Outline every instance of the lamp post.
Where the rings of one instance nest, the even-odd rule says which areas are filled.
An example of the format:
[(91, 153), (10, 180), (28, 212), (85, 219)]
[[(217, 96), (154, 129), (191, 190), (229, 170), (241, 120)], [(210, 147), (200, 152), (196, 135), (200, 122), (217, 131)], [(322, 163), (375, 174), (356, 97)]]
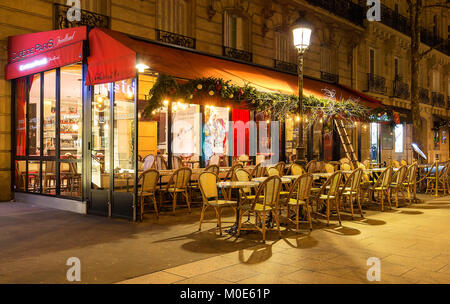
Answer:
[(311, 33), (312, 31), (312, 27), (310, 24), (300, 17), (294, 24), (292, 28), (294, 45), (298, 51), (298, 89), (299, 103), (298, 112), (300, 116), (298, 132), (296, 152), (296, 162), (302, 165), (306, 165), (305, 153), (305, 149), (303, 137), (303, 101), (302, 103), (303, 95), (303, 57), (305, 52), (308, 48), (310, 44)]

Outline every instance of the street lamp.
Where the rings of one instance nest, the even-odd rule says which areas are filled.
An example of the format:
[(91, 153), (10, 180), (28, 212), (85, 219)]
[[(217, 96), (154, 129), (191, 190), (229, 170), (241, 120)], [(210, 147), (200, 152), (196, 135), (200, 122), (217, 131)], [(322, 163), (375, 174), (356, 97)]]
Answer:
[(303, 57), (305, 52), (308, 48), (310, 44), (311, 35), (312, 31), (312, 26), (305, 20), (300, 16), (296, 21), (292, 27), (293, 35), (293, 39), (294, 45), (298, 51), (298, 72), (299, 106), (298, 111), (301, 116), (299, 123), (299, 128), (297, 140), (296, 155), (296, 162), (300, 164), (304, 165), (306, 164), (305, 153), (305, 149), (303, 137), (303, 101), (302, 103), (303, 95)]

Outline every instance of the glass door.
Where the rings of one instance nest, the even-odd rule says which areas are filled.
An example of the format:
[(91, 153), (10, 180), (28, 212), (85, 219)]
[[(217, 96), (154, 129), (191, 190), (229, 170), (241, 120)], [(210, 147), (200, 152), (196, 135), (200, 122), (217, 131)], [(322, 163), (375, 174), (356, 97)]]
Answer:
[(370, 126), (370, 140), (371, 144), (370, 147), (370, 151), (371, 161), (374, 163), (378, 163), (380, 162), (379, 155), (379, 124), (375, 123), (371, 123)]
[(94, 85), (91, 109), (90, 156), (90, 175), (87, 180), (90, 185), (89, 204), (88, 213), (130, 219), (135, 220), (135, 199), (137, 194), (135, 186), (137, 182), (136, 176), (137, 166), (136, 119), (135, 79), (129, 79), (113, 83)]
[(111, 108), (110, 84), (94, 85), (94, 95), (92, 99), (91, 110), (91, 132), (90, 153), (91, 163), (89, 208), (88, 211), (90, 213), (107, 216), (111, 215), (110, 195), (111, 183), (110, 175), (111, 169), (111, 140), (112, 136), (110, 136)]

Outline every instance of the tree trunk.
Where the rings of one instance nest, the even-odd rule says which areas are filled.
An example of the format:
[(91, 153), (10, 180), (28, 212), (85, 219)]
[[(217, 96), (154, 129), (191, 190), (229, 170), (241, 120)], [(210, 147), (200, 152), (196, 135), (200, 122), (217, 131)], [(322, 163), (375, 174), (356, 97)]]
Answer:
[(425, 141), (420, 136), (426, 132), (421, 132), (422, 124), (420, 113), (419, 90), (419, 67), (421, 56), (419, 47), (420, 45), (420, 25), (422, 5), (421, 0), (415, 0), (410, 7), (411, 36), (411, 108), (413, 124), (413, 132), (412, 141), (418, 144), (421, 149), (426, 148), (421, 144)]

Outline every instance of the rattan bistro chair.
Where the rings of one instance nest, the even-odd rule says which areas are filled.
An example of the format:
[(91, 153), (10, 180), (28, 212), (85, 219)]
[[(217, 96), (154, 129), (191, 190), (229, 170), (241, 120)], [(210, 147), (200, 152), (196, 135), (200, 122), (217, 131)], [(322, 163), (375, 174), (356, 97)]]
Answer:
[(222, 208), (227, 207), (232, 207), (236, 213), (237, 202), (228, 200), (220, 200), (218, 195), (217, 184), (219, 180), (218, 176), (213, 172), (202, 172), (199, 177), (199, 185), (203, 200), (203, 205), (201, 213), (199, 227), (200, 232), (206, 209), (209, 207), (213, 207), (215, 211), (218, 227), (219, 227), (220, 235), (222, 235), (221, 214)]
[[(253, 201), (255, 197), (256, 196), (252, 194), (252, 189), (251, 187), (248, 187), (244, 188), (240, 188), (239, 192), (242, 200), (242, 203), (247, 203)], [(252, 178), (250, 174), (244, 169), (241, 168), (236, 170), (234, 174), (236, 180), (242, 182), (242, 181), (246, 182), (251, 180)]]
[(381, 174), (377, 180), (374, 184), (369, 190), (371, 192), (375, 192), (379, 194), (381, 202), (381, 211), (384, 211), (384, 196), (387, 196), (389, 205), (391, 209), (391, 206), (390, 187), (392, 176), (392, 171), (393, 171), (392, 167), (387, 167)]
[(165, 193), (168, 193), (172, 199), (173, 205), (173, 213), (175, 214), (178, 193), (179, 194), (184, 196), (190, 213), (191, 212), (189, 194), (188, 190), (189, 182), (191, 177), (192, 171), (190, 168), (185, 167), (178, 169), (170, 176), (169, 181), (165, 187), (158, 189), (161, 193), (160, 198), (160, 208), (163, 201), (163, 197)]
[(390, 195), (394, 192), (395, 192), (396, 204), (396, 208), (398, 208), (398, 204), (399, 200), (398, 197), (399, 191), (402, 195), (403, 199), (405, 199), (404, 191), (405, 189), (404, 183), (406, 179), (407, 175), (407, 166), (403, 165), (398, 170), (394, 175), (392, 179), (394, 179), (393, 180), (390, 185), (390, 189), (389, 194)]
[(276, 169), (278, 170), (278, 174), (280, 177), (284, 175), (284, 169), (286, 165), (285, 163), (281, 161), (282, 162), (278, 162), (275, 166), (275, 170)]
[(271, 167), (267, 169), (268, 176), (279, 176), (280, 174), (279, 170), (274, 167)]
[(340, 196), (343, 200), (343, 208), (348, 199), (348, 203), (349, 201), (352, 217), (352, 221), (354, 218), (354, 211), (353, 202), (355, 198), (362, 218), (364, 218), (361, 205), (361, 183), (363, 172), (361, 168), (358, 168), (351, 173), (348, 177), (344, 185), (341, 189), (341, 193)]
[[(298, 177), (292, 185), (289, 192), (286, 202), (287, 212), (287, 219), (292, 222), (296, 223), (296, 231), (298, 234), (299, 228), (299, 222), (300, 208), (304, 209), (307, 219), (307, 223), (309, 223), (309, 228), (311, 232), (312, 228), (312, 224), (310, 211), (309, 206), (309, 201), (310, 197), (313, 178), (312, 174), (305, 174)], [(291, 209), (293, 209), (295, 213), (295, 221), (291, 219), (290, 214)]]
[(408, 167), (408, 168), (405, 181), (404, 180), (404, 185), (407, 190), (408, 195), (408, 199), (411, 205), (412, 200), (416, 201), (416, 191), (417, 187), (416, 183), (417, 179), (417, 174), (418, 166), (415, 162)]
[(150, 169), (143, 172), (140, 178), (141, 187), (138, 192), (138, 199), (140, 210), (140, 221), (144, 220), (143, 219), (143, 215), (145, 210), (145, 198), (151, 199), (153, 203), (155, 212), (157, 219), (159, 216), (158, 209), (156, 199), (156, 195), (157, 187), (159, 179), (159, 172), (154, 169)]
[[(272, 176), (263, 181), (259, 186), (252, 204), (251, 205), (247, 204), (241, 206), (241, 211), (239, 214), (238, 229), (237, 236), (239, 237), (241, 230), (257, 230), (262, 233), (263, 241), (265, 243), (267, 226), (266, 221), (267, 217), (270, 212), (275, 220), (280, 238), (281, 238), (281, 233), (279, 221), (279, 195), (282, 183), (280, 177), (276, 176)], [(242, 219), (245, 214), (251, 214), (249, 213), (255, 214), (255, 222), (252, 228), (242, 228)]]
[(289, 168), (290, 175), (302, 175), (306, 172), (301, 165), (294, 163)]
[(210, 165), (206, 167), (204, 171), (205, 172), (212, 172), (216, 174), (217, 175), (219, 174), (219, 170), (220, 170), (218, 165)]
[(333, 173), (322, 186), (318, 194), (317, 203), (323, 201), (326, 205), (327, 226), (329, 226), (329, 223), (331, 207), (334, 206), (338, 215), (339, 225), (341, 225), (341, 221), (339, 207), (339, 189), (343, 175), (341, 171), (336, 171), (338, 172)]
[(265, 176), (266, 172), (266, 167), (261, 165), (261, 163), (258, 163), (252, 170), (251, 175), (254, 177), (261, 177)]

